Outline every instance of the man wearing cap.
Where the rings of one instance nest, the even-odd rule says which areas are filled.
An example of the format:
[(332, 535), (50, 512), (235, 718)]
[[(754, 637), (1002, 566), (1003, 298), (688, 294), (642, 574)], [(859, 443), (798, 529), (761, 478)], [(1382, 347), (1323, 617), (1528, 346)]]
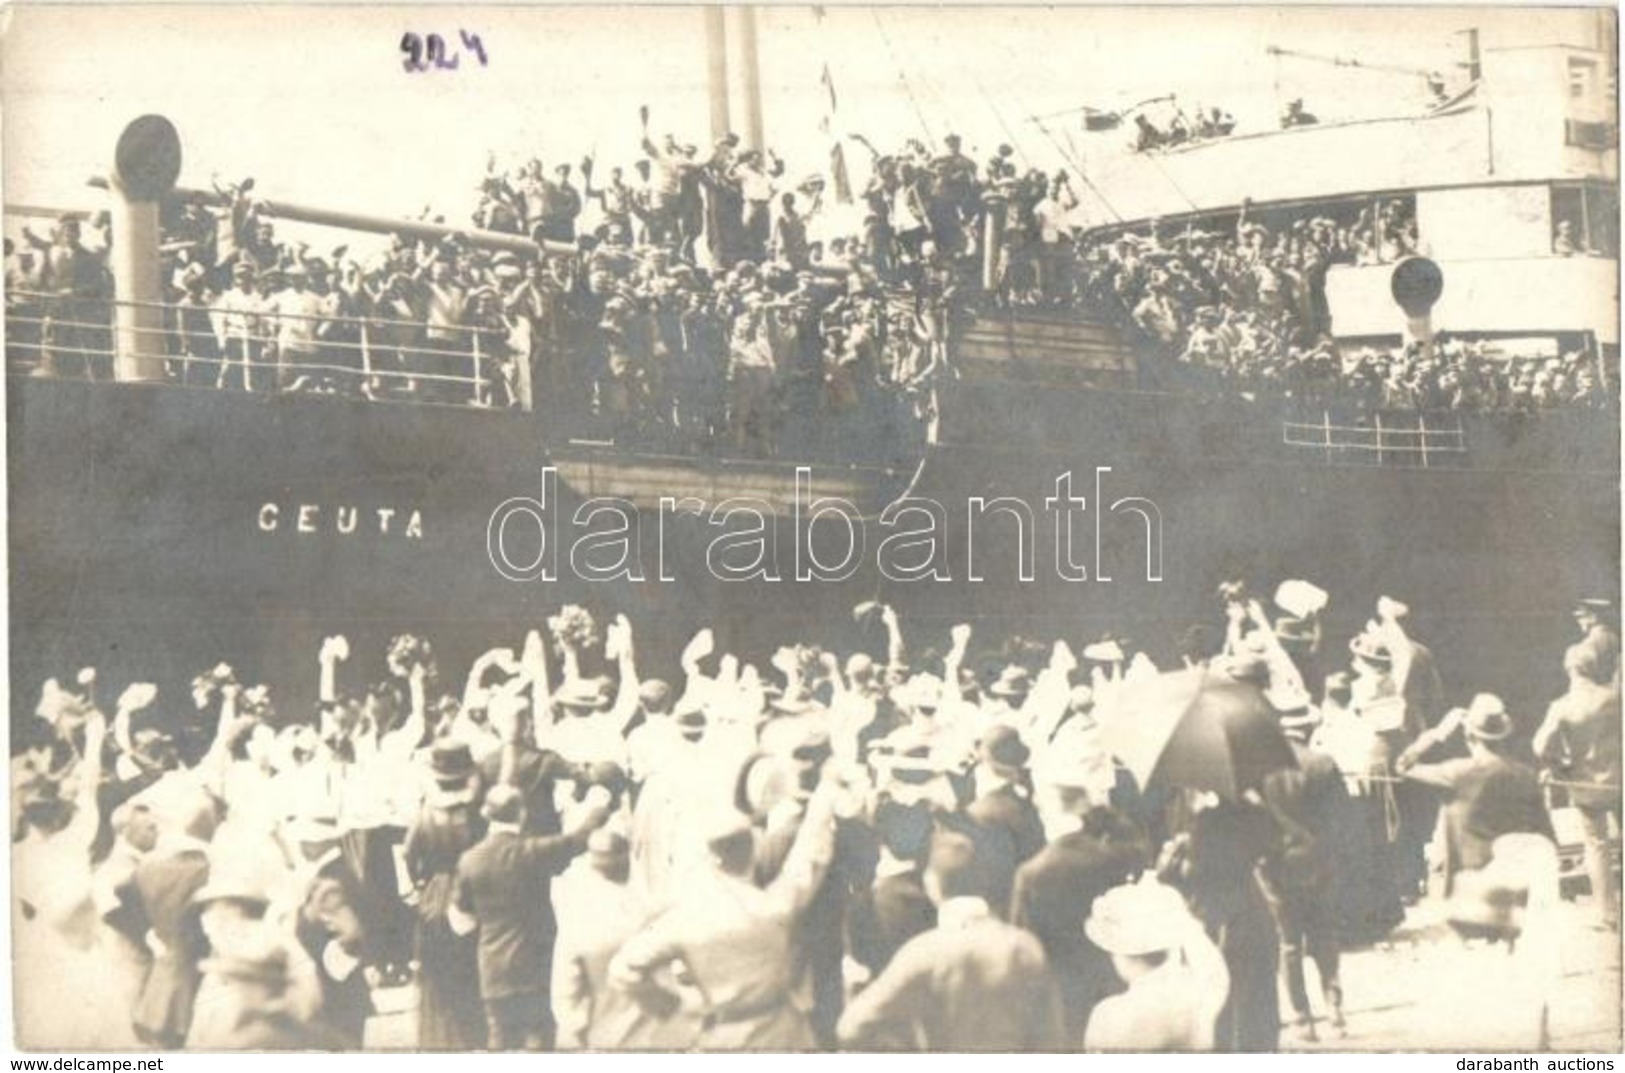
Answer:
[(879, 977), (850, 1002), (837, 1025), (842, 1044), (855, 1049), (914, 1049), (930, 1051), (1052, 1051), (1065, 1046), (1061, 999), (1038, 940), (1026, 931), (998, 920), (989, 905), (974, 842), (962, 835), (944, 832), (933, 838), (924, 884), (937, 910), (937, 926), (905, 943)]
[(555, 1028), (549, 1001), (552, 956), (557, 927), (550, 895), (551, 879), (585, 848), (590, 833), (602, 826), (609, 814), (609, 794), (599, 789), (592, 794), (575, 827), (561, 836), (524, 835), (525, 806), (522, 792), (510, 785), (496, 785), (486, 793), (483, 814), (488, 823), (485, 839), (464, 853), (458, 865), (453, 896), (447, 914), (453, 930), (465, 935), (477, 931), (480, 991), (487, 1015), (487, 1047), (492, 1050), (551, 1050)]
[[(1536, 773), (1532, 768), (1511, 758), (1509, 743), (1514, 727), (1501, 699), (1493, 694), (1482, 693), (1475, 696), (1467, 709), (1454, 709), (1437, 726), (1423, 733), (1396, 761), (1395, 770), (1412, 781), (1439, 790), (1443, 803), (1438, 832), (1443, 844), (1442, 895), (1453, 894), (1456, 876), (1462, 871), (1481, 869), (1490, 861), (1492, 843), (1502, 834), (1531, 833), (1552, 837), (1552, 829)], [(1465, 739), (1469, 756), (1435, 763), (1421, 762), (1428, 752), (1451, 741), (1459, 731)]]

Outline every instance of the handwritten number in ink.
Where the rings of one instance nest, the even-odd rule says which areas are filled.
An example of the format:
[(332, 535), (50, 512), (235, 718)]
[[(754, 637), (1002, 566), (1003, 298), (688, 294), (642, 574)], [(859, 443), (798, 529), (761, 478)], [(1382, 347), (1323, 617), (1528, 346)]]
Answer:
[(455, 55), (447, 57), (444, 40), (437, 34), (429, 34), (427, 38), (427, 60), (438, 69), (449, 69), (454, 70), (458, 67), (459, 57)]
[[(461, 54), (455, 47), (448, 47), (446, 39), (435, 32), (422, 36), (416, 33), (406, 32), (401, 39), (400, 48), (404, 56), (402, 63), (404, 69), (410, 73), (434, 70), (456, 70), (459, 66)], [(488, 55), (479, 35), (465, 30), (458, 30), (462, 48), (474, 56), (482, 67), (488, 66)]]
[(423, 61), (423, 43), (417, 34), (409, 32), (402, 36), (400, 47), (409, 57), (402, 61), (404, 69), (408, 72), (415, 72), (425, 70), (427, 66)]

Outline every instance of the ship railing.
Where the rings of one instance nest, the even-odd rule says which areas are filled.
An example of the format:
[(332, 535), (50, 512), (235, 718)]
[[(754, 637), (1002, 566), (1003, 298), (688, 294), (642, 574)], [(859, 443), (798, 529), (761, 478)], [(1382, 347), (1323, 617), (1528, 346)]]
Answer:
[[(190, 388), (265, 393), (331, 394), (382, 402), (530, 410), (532, 401), (528, 360), (513, 360), (485, 338), (495, 330), (466, 325), (439, 327), (390, 317), (317, 315), (107, 300), (41, 292), (10, 290), (6, 312), (8, 372), (60, 379), (111, 380), (119, 335), (133, 341), (126, 351), (163, 360), (166, 384)], [(165, 324), (114, 324), (113, 310), (120, 307), (161, 310)], [(312, 325), (308, 334), (290, 340), (282, 328), (291, 323)]]
[(1465, 431), (1459, 415), (1450, 413), (1372, 414), (1368, 423), (1348, 424), (1328, 410), (1322, 410), (1320, 422), (1283, 420), (1283, 444), (1290, 448), (1322, 452), (1327, 463), (1340, 462), (1409, 468), (1432, 468), (1457, 462), (1468, 453)]

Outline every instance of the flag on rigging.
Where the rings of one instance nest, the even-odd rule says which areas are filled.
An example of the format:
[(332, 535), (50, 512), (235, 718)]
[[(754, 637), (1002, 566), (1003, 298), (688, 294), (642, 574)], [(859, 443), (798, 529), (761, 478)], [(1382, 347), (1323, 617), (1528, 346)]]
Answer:
[(830, 159), (830, 179), (836, 204), (851, 204), (853, 199), (850, 178), (844, 156), (844, 147), (839, 135), (834, 133), (837, 128), (835, 119), (838, 108), (838, 98), (829, 66), (826, 62), (822, 67), (820, 81), (827, 98), (827, 108), (821, 123), (822, 131), (831, 138)]
[(828, 101), (828, 113), (832, 118), (838, 110), (838, 99), (829, 66), (826, 62), (822, 67), (820, 81), (826, 93)]

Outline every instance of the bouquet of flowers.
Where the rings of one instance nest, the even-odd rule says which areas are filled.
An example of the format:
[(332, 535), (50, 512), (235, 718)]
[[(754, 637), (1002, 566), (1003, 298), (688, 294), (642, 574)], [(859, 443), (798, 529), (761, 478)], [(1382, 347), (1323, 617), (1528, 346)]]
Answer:
[(274, 717), (274, 711), (267, 686), (260, 684), (243, 691), (238, 700), (238, 714), (263, 721), (269, 721)]
[(798, 681), (810, 685), (820, 682), (824, 675), (823, 651), (819, 647), (810, 645), (798, 645), (794, 649)]
[(594, 641), (597, 633), (596, 624), (590, 612), (581, 605), (567, 605), (556, 615), (548, 618), (547, 625), (561, 653), (567, 650), (578, 650), (590, 646)]
[(209, 671), (194, 678), (190, 690), (196, 706), (200, 709), (207, 708), (224, 687), (238, 685), (234, 670), (227, 663), (220, 663)]
[(422, 665), (429, 677), (434, 677), (436, 669), (431, 645), (426, 639), (410, 634), (402, 634), (393, 638), (389, 644), (386, 656), (386, 664), (391, 673), (399, 677), (409, 677), (414, 667)]

